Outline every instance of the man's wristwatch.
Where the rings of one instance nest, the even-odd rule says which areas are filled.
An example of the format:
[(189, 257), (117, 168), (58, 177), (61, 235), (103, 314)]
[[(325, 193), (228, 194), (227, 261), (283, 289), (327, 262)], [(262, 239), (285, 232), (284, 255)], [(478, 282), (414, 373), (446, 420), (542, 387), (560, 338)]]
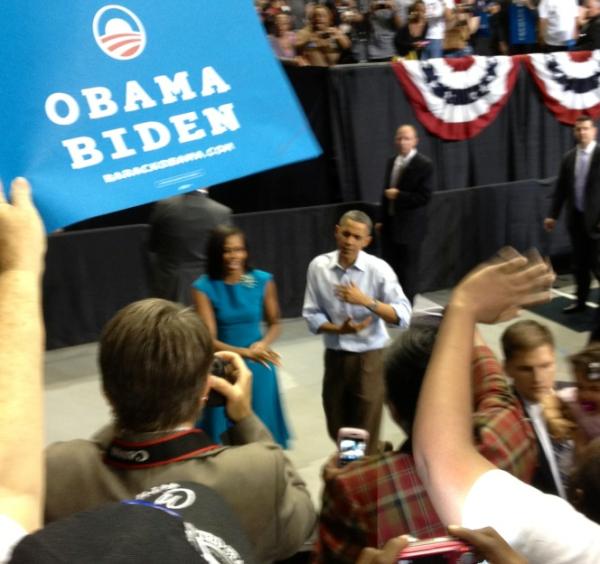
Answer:
[(366, 306), (369, 311), (375, 312), (380, 302), (377, 299), (373, 298), (371, 302)]

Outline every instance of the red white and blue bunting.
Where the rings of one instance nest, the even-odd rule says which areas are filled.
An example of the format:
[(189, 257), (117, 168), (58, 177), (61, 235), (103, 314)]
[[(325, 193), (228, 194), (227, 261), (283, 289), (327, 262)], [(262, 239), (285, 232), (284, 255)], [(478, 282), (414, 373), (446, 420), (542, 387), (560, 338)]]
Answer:
[(462, 140), (472, 138), (492, 122), (506, 103), (517, 78), (519, 66), (515, 58), (505, 56), (489, 57), (474, 56), (455, 59), (432, 59), (425, 61), (403, 61), (393, 64), (393, 68), (411, 103), (419, 120), (428, 131), (445, 140)]
[(571, 125), (575, 123), (576, 118), (582, 114), (588, 115), (595, 119), (600, 116), (600, 50), (590, 52), (562, 52), (547, 54), (531, 54), (524, 60), (542, 94), (545, 104), (560, 122)]

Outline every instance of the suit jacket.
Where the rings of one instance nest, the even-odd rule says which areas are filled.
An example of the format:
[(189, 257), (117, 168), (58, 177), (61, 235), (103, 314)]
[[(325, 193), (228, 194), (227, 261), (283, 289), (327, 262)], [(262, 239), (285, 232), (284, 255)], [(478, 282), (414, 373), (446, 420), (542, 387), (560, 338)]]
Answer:
[[(575, 209), (575, 169), (577, 146), (566, 153), (562, 160), (550, 210), (549, 217), (557, 219), (564, 205), (566, 211), (567, 226), (571, 231), (576, 220)], [(600, 144), (597, 144), (592, 154), (585, 190), (584, 222), (587, 234), (594, 239), (600, 238), (600, 231), (597, 225), (600, 220)]]
[(416, 245), (421, 243), (427, 231), (427, 210), (426, 206), (430, 200), (433, 189), (433, 164), (431, 160), (417, 152), (402, 172), (395, 186), (390, 185), (392, 170), (396, 155), (389, 159), (386, 168), (384, 190), (391, 187), (399, 188), (400, 192), (394, 201), (388, 200), (382, 191), (381, 208), (381, 215), (383, 236), (398, 244)]
[[(144, 469), (121, 469), (109, 466), (103, 462), (104, 453), (115, 435), (112, 427), (104, 429), (95, 440), (74, 440), (50, 445), (46, 451), (46, 480), (45, 521), (50, 522), (105, 503), (133, 498), (137, 494), (154, 486), (173, 481), (192, 481), (208, 486), (221, 495), (234, 511), (254, 548), (258, 562), (269, 562), (286, 558), (294, 554), (312, 533), (317, 518), (306, 486), (280, 448), (272, 442), (272, 436), (256, 416), (252, 415), (229, 429), (226, 439), (229, 443), (240, 446), (218, 448), (189, 459)], [(126, 440), (141, 441), (149, 437), (127, 435)]]
[(579, 37), (577, 40), (575, 50), (594, 50), (600, 48), (600, 16), (595, 16), (582, 26)]
[(150, 244), (153, 293), (159, 297), (191, 305), (191, 283), (205, 272), (206, 256), (206, 245), (210, 231), (220, 224), (229, 224), (231, 220), (231, 209), (209, 198), (206, 194), (195, 191), (163, 200), (156, 204), (149, 219), (151, 227)]

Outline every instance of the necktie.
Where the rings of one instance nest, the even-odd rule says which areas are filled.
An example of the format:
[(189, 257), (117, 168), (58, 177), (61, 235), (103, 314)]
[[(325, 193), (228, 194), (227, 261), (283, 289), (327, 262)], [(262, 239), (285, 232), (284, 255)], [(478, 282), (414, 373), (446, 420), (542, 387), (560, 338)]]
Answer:
[(587, 177), (587, 170), (588, 154), (584, 151), (579, 149), (577, 152), (577, 160), (575, 174), (575, 207), (580, 211), (584, 211), (585, 195), (585, 188)]
[[(395, 160), (394, 164), (390, 179), (390, 187), (397, 187), (399, 182), (402, 175), (403, 170), (405, 166), (405, 159), (399, 155)], [(395, 200), (388, 200), (388, 215), (394, 215), (395, 211)]]

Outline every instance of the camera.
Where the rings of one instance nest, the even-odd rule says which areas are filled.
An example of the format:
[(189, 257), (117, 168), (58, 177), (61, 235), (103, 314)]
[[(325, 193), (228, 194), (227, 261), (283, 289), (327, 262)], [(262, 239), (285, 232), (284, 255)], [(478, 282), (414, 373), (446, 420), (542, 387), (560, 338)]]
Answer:
[[(235, 381), (231, 364), (219, 357), (214, 356), (212, 364), (208, 374), (225, 379), (229, 382), (233, 384)], [(206, 405), (208, 407), (216, 407), (225, 405), (226, 401), (225, 397), (220, 393), (213, 389), (211, 389), (209, 393)]]

